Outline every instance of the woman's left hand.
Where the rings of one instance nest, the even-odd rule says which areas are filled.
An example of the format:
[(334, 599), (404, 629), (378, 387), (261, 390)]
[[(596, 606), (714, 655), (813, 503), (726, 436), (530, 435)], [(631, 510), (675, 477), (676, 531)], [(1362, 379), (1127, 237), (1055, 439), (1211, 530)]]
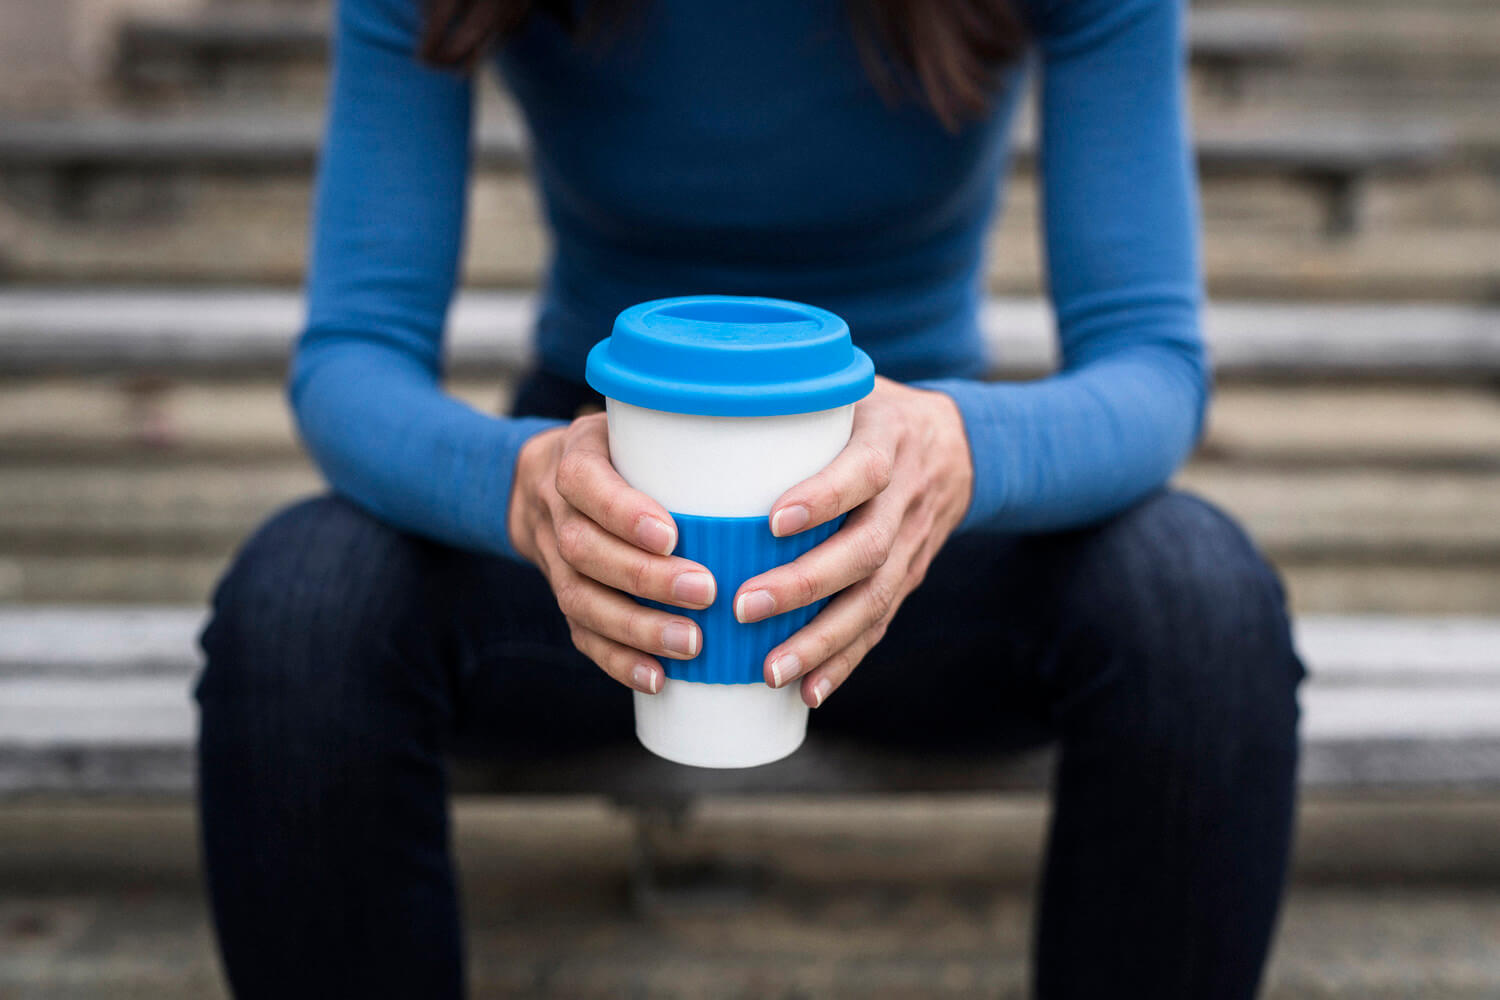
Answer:
[(901, 603), (920, 584), (933, 558), (966, 513), (972, 493), (973, 466), (964, 425), (956, 404), (946, 394), (912, 388), (878, 377), (873, 392), (856, 406), (849, 445), (821, 472), (786, 491), (770, 513), (772, 534), (787, 537), (853, 511), (835, 535), (797, 559), (746, 581), (736, 593), (734, 609), (740, 622), (753, 622), (836, 595), (813, 621), (768, 653), (764, 668), (767, 684), (779, 688), (800, 678), (803, 701), (818, 708), (847, 677), (884, 634)]

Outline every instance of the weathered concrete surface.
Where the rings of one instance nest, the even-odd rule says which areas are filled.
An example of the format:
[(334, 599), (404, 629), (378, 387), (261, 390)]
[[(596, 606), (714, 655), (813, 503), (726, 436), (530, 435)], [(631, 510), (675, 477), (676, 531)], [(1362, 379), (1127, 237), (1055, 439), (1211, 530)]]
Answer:
[[(0, 384), (0, 462), (51, 461), (114, 465), (185, 459), (228, 462), (291, 458), (299, 453), (282, 380), (274, 374), (225, 377), (140, 378), (103, 372), (15, 377)], [(1316, 381), (1278, 384), (1247, 383), (1229, 378), (1217, 388), (1202, 453), (1203, 459), (1246, 466), (1395, 467), (1440, 471), (1500, 469), (1500, 395), (1485, 385), (1435, 383), (1419, 379), (1408, 385)], [(502, 412), (511, 397), (509, 379), (462, 374), (447, 384), (447, 391), (484, 412)], [(1500, 367), (1500, 341), (1497, 337), (1497, 371)]]
[[(56, 288), (26, 286), (0, 290), (0, 373), (9, 377), (108, 374), (140, 377), (139, 393), (169, 377), (207, 376), (217, 378), (283, 375), (304, 315), (303, 297), (295, 291), (251, 287), (208, 289)], [(1205, 339), (1219, 375), (1228, 379), (1273, 378), (1307, 387), (1314, 379), (1344, 379), (1358, 386), (1372, 379), (1409, 383), (1444, 381), (1473, 384), (1500, 374), (1500, 309), (1484, 305), (1362, 302), (1308, 303), (1224, 300), (1209, 303), (1202, 314)], [(456, 377), (514, 373), (531, 365), (536, 302), (528, 292), (473, 291), (457, 297), (448, 321), (445, 362)], [(1032, 377), (1056, 371), (1058, 364), (1054, 314), (1041, 298), (993, 297), (982, 304), (978, 317), (989, 373), (997, 377)]]
[[(768, 867), (764, 889), (739, 905), (633, 914), (625, 903), (631, 829), (617, 813), (590, 803), (464, 801), (457, 808), (457, 845), (464, 873), (476, 996), (605, 997), (632, 995), (687, 997), (927, 997), (1020, 996), (1025, 981), (1030, 892), (1046, 810), (1040, 800), (890, 800), (822, 805), (783, 800), (719, 803), (692, 819), (676, 850), (693, 857), (709, 846)], [(1494, 802), (1410, 801), (1379, 803), (1311, 802), (1303, 814), (1299, 876), (1282, 924), (1268, 997), (1468, 1000), (1500, 993), (1500, 866), (1489, 834), (1500, 817)], [(0, 907), (0, 994), (40, 998), (222, 996), (197, 881), (193, 826), (187, 807), (34, 805), (0, 810), (0, 878), (10, 889)]]
[[(1500, 333), (1491, 310), (1442, 307), (1422, 338), (1411, 336), (1427, 307), (1305, 307), (1264, 308), (1247, 304), (1211, 313), (1217, 352), (1237, 358), (1226, 370), (1258, 374), (1227, 379), (1218, 389), (1205, 443), (1179, 479), (1242, 517), (1288, 577), (1293, 604), (1301, 612), (1500, 614), (1500, 520), (1494, 516), (1500, 478), (1500, 397), (1483, 381), (1385, 380), (1379, 366), (1419, 355), (1445, 373), (1466, 356), (1481, 370), (1500, 363)], [(150, 359), (132, 363), (125, 348), (115, 360), (136, 374), (68, 372), (7, 377), (0, 388), (0, 600), (198, 603), (203, 601), (232, 550), (260, 521), (283, 503), (321, 489), (320, 480), (298, 451), (279, 376), (270, 368), (232, 377), (194, 368), (175, 378), (149, 375)], [(58, 342), (73, 339), (87, 353), (112, 336), (99, 317), (114, 314), (137, 348), (160, 360), (178, 343), (279, 357), (296, 317), (295, 295), (249, 294), (227, 300), (233, 314), (206, 328), (193, 321), (216, 315), (184, 292), (159, 311), (155, 294), (105, 294), (103, 302), (69, 304), (61, 292), (0, 294), (0, 344), (70, 354)], [(458, 313), (457, 353), (500, 359), (509, 341), (484, 337), (507, 323), (518, 333), (529, 314), (525, 298), (504, 295), (473, 298)], [(988, 313), (997, 350), (1017, 364), (1045, 363), (1045, 310), (1035, 301), (995, 300)], [(506, 404), (510, 383), (503, 373), (462, 367), (450, 390), (477, 409), (495, 412)], [(1259, 375), (1278, 354), (1346, 373), (1339, 379)], [(1255, 328), (1255, 316), (1279, 317), (1278, 326)], [(1338, 315), (1337, 336), (1317, 317)]]
[[(1500, 607), (1500, 575), (1490, 563), (1431, 563), (1399, 559), (1361, 561), (1355, 564), (1281, 558), (1279, 566), (1296, 609), (1307, 612), (1334, 613), (1354, 611), (1409, 615), (1493, 615)], [(30, 552), (0, 553), (0, 600), (38, 602), (132, 603), (142, 601), (178, 603), (204, 602), (227, 565), (232, 546), (211, 553), (170, 551), (123, 553), (53, 554)]]
[[(102, 600), (198, 601), (204, 597), (215, 570), (254, 527), (282, 505), (324, 489), (314, 470), (299, 458), (227, 463), (173, 460), (71, 464), (40, 457), (0, 464), (0, 599), (33, 601)], [(1483, 469), (1438, 474), (1430, 470), (1357, 467), (1243, 467), (1207, 461), (1190, 465), (1177, 480), (1236, 513), (1289, 575), (1310, 574), (1309, 587), (1292, 587), (1298, 610), (1493, 614), (1499, 611), (1500, 522), (1494, 515), (1500, 473)], [(1384, 583), (1405, 566), (1416, 572), (1411, 588), (1385, 589)]]
[[(133, 793), (181, 795), (191, 787), (191, 747), (196, 721), (189, 693), (199, 657), (193, 640), (203, 613), (197, 608), (92, 609), (0, 607), (0, 795), (19, 796), (31, 792), (88, 794)], [(1500, 789), (1500, 625), (1495, 620), (1299, 618), (1295, 627), (1312, 676), (1302, 692), (1303, 784), (1314, 789)], [(636, 749), (634, 758), (618, 751), (533, 769), (533, 777), (493, 767), (477, 776), (477, 789), (510, 793), (612, 794), (626, 801), (659, 800), (665, 784), (680, 798), (733, 794), (835, 794), (1034, 789), (1046, 785), (1046, 759), (976, 757), (941, 760), (847, 744), (815, 732), (801, 753), (774, 766), (743, 772), (707, 772), (673, 768)]]
[[(1493, 301), (1500, 278), (1500, 197), (1483, 175), (1458, 167), (1428, 185), (1394, 178), (1373, 180), (1366, 191), (1367, 229), (1354, 239), (1330, 240), (1322, 232), (1321, 208), (1302, 186), (1289, 179), (1208, 179), (1204, 185), (1204, 269), (1213, 295), (1285, 298), (1451, 299), (1478, 302)], [(125, 174), (101, 179), (77, 207), (83, 218), (61, 219), (52, 214), (50, 181), (17, 175), (0, 199), (0, 261), (13, 281), (228, 284), (243, 282), (294, 285), (304, 277), (307, 212), (306, 182), (276, 178)], [(535, 288), (547, 245), (529, 182), (521, 176), (485, 174), (476, 178), (470, 200), (464, 275), (470, 285)], [(1030, 185), (1019, 179), (1008, 197), (1009, 206), (989, 238), (989, 286), (997, 294), (1036, 294), (1041, 271)]]
[[(133, 467), (57, 466), (47, 462), (9, 464), (0, 469), (0, 541), (13, 550), (47, 551), (221, 551), (244, 536), (275, 509), (293, 499), (321, 491), (321, 480), (305, 462), (292, 461), (233, 467), (212, 466), (188, 467), (169, 462)], [(1500, 559), (1500, 524), (1493, 501), (1500, 492), (1500, 472), (1440, 477), (1425, 471), (1335, 469), (1330, 471), (1235, 468), (1205, 464), (1188, 467), (1176, 482), (1225, 505), (1242, 518), (1269, 551), (1329, 557), (1415, 555), (1466, 562)]]

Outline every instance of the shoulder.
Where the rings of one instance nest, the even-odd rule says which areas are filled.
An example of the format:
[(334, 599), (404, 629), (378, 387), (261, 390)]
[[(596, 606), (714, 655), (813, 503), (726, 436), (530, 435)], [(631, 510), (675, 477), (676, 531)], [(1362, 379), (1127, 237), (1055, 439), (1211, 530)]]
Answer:
[(426, 4), (421, 0), (337, 0), (335, 11), (335, 27), (337, 36), (356, 37), (362, 41), (393, 47), (398, 46), (414, 49), (421, 34), (425, 18)]
[(1177, 23), (1182, 17), (1184, 0), (1024, 0), (1022, 6), (1043, 50), (1084, 47), (1102, 43), (1118, 35), (1125, 27), (1144, 20), (1156, 20), (1171, 24)]

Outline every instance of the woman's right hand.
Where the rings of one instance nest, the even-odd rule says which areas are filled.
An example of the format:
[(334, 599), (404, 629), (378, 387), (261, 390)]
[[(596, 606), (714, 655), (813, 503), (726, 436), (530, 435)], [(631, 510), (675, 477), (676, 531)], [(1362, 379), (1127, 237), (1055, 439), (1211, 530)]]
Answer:
[(627, 485), (610, 463), (605, 414), (593, 414), (528, 439), (518, 458), (507, 524), (513, 548), (543, 572), (570, 627), (573, 644), (614, 679), (640, 692), (659, 693), (666, 679), (658, 656), (689, 660), (701, 650), (702, 634), (691, 620), (636, 603), (634, 596), (686, 608), (703, 609), (713, 602), (717, 585), (703, 565), (670, 555), (678, 540), (672, 516), (658, 503)]

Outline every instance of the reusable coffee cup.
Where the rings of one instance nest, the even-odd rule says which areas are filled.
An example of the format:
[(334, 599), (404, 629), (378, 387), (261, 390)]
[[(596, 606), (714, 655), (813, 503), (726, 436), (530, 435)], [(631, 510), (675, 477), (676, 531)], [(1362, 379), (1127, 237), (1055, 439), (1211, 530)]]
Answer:
[(637, 736), (645, 748), (666, 759), (701, 767), (732, 768), (765, 764), (789, 755), (804, 742), (808, 711), (796, 682), (774, 690), (764, 682), (763, 661), (772, 648), (811, 620), (824, 602), (745, 625), (734, 619), (733, 597), (744, 580), (793, 559), (832, 535), (840, 521), (785, 538), (772, 536), (767, 515), (782, 492), (826, 467), (850, 440), (854, 403), (873, 390), (874, 364), (852, 341), (847, 324), (833, 313), (804, 304), (768, 298), (695, 296), (648, 301), (620, 312), (611, 335), (592, 348), (586, 364), (586, 381), (605, 397), (612, 464), (628, 484), (658, 501), (672, 514), (678, 531), (676, 554), (703, 564), (717, 580), (716, 601), (704, 611), (668, 609), (696, 621), (702, 632), (701, 652), (690, 660), (663, 659), (668, 680), (659, 694), (634, 694)]

